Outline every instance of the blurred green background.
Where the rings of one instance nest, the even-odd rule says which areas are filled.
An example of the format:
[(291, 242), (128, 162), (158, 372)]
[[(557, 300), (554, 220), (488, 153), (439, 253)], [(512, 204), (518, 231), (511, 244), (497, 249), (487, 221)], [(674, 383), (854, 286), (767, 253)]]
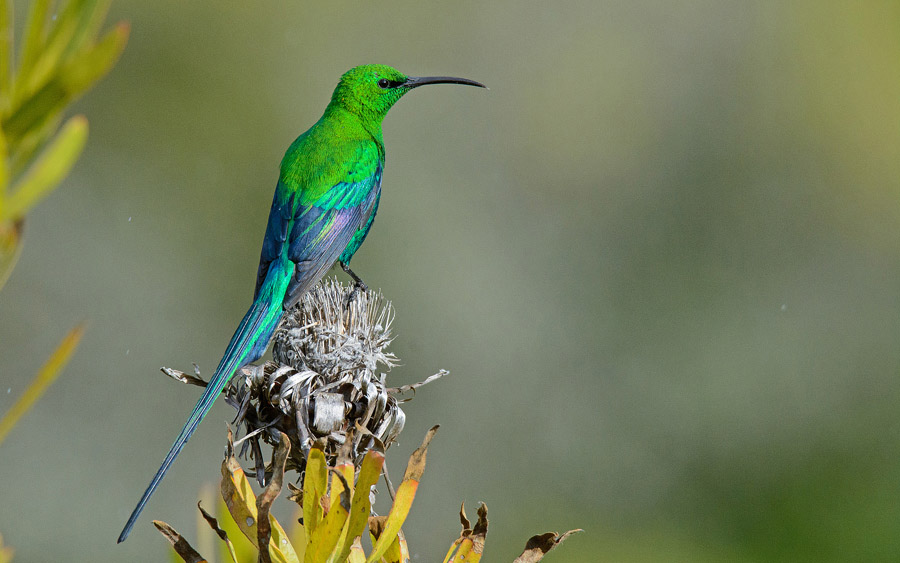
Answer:
[(149, 522), (161, 518), (193, 538), (198, 489), (217, 479), (230, 407), (218, 403), (175, 466), (127, 543), (114, 545), (119, 530), (196, 400), (197, 391), (164, 378), (159, 366), (212, 370), (251, 298), (259, 248), (281, 157), (288, 144), (319, 117), (341, 72), (357, 64), (380, 61), (412, 74), (450, 74), (484, 81), (491, 91), (445, 86), (414, 91), (396, 106), (384, 123), (388, 160), (378, 221), (353, 265), (371, 287), (382, 289), (398, 309), (396, 351), (403, 361), (388, 381), (409, 384), (446, 367), (452, 375), (424, 389), (407, 405), (408, 425), (400, 445), (387, 456), (396, 475), (429, 426), (441, 424), (407, 531), (415, 561), (439, 561), (458, 532), (457, 508), (484, 500), (491, 509), (486, 561), (512, 561), (532, 533), (584, 527), (547, 561), (897, 561), (900, 557), (900, 8), (898, 2), (647, 2), (590, 0), (555, 2), (271, 2), (251, 8), (210, 1), (115, 2), (110, 20), (130, 20), (132, 35), (119, 66), (76, 106), (92, 123), (87, 149), (67, 182), (29, 216), (24, 253), (0, 299), (0, 412), (7, 409), (69, 328), (88, 318), (88, 332), (68, 369), (0, 448), (0, 531), (18, 561), (165, 561), (166, 544)]

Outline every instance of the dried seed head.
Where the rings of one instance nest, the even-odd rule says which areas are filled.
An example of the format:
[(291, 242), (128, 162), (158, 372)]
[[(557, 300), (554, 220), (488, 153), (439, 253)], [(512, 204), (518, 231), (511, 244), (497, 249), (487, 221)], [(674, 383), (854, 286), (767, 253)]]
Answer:
[[(266, 471), (261, 453), (260, 439), (273, 445), (278, 443), (281, 431), (287, 434), (292, 446), (287, 468), (302, 471), (308, 451), (314, 441), (323, 441), (326, 454), (332, 462), (349, 436), (353, 442), (348, 445), (351, 459), (359, 460), (370, 447), (388, 448), (404, 427), (405, 419), (397, 394), (415, 388), (420, 385), (389, 388), (385, 385), (385, 375), (399, 360), (386, 349), (392, 340), (390, 329), (394, 314), (391, 304), (378, 292), (356, 292), (353, 299), (349, 299), (352, 288), (328, 278), (306, 294), (285, 316), (273, 337), (273, 362), (244, 368), (225, 391), (227, 401), (239, 411), (235, 422), (245, 430), (241, 452), (245, 457), (249, 450), (255, 460), (258, 480), (264, 483)], [(442, 371), (422, 384), (447, 373)]]

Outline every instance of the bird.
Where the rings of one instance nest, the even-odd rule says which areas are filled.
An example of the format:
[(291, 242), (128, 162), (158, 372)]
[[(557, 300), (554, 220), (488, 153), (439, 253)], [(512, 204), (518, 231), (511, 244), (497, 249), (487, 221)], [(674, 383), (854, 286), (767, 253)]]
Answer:
[(281, 162), (280, 172), (263, 240), (252, 303), (233, 335), (213, 375), (159, 468), (131, 514), (118, 539), (119, 544), (127, 538), (139, 516), (178, 455), (236, 371), (261, 357), (284, 313), (321, 279), (336, 262), (355, 281), (351, 297), (359, 290), (366, 291), (367, 286), (348, 265), (368, 234), (379, 206), (385, 158), (382, 122), (391, 107), (411, 89), (434, 84), (458, 84), (486, 88), (485, 84), (469, 79), (445, 76), (410, 77), (387, 65), (368, 64), (353, 68), (342, 75), (321, 118), (289, 146)]

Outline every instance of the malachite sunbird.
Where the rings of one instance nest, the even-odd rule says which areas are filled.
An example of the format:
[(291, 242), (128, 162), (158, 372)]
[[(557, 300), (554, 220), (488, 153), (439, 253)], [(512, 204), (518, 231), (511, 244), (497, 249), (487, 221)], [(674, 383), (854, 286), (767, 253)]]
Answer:
[(284, 312), (297, 302), (337, 261), (363, 291), (366, 287), (347, 265), (366, 238), (378, 209), (385, 158), (381, 124), (388, 111), (401, 97), (414, 88), (431, 84), (458, 84), (486, 87), (477, 81), (452, 77), (409, 77), (386, 65), (364, 65), (352, 69), (342, 76), (321, 118), (290, 145), (281, 163), (279, 177), (263, 241), (253, 301), (230, 341), (215, 372), (161, 465), (129, 518), (118, 539), (124, 541), (153, 493), (186, 443), (236, 370), (261, 358)]

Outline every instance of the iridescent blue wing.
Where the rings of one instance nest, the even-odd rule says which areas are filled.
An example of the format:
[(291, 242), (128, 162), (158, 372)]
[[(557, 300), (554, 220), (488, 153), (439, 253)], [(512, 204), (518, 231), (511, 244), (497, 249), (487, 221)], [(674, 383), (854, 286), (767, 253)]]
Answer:
[(270, 263), (279, 257), (286, 247), (288, 259), (295, 264), (295, 270), (288, 287), (284, 302), (284, 309), (289, 308), (325, 274), (360, 231), (366, 231), (374, 214), (380, 190), (382, 168), (379, 164), (372, 175), (355, 182), (338, 183), (309, 205), (303, 205), (295, 201), (296, 192), (281, 198), (277, 194), (286, 192), (281, 185), (276, 192), (263, 245), (258, 273), (257, 292), (266, 276)]

